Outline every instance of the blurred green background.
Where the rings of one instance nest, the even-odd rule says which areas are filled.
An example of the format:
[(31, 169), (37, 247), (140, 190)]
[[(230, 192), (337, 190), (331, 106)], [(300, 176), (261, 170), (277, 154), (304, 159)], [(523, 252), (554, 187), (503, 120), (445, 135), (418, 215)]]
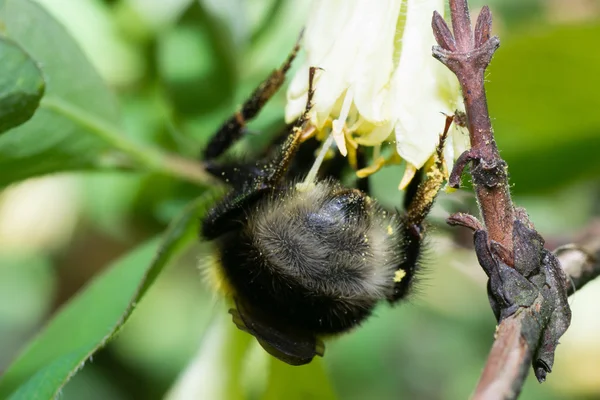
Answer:
[[(70, 33), (117, 98), (124, 129), (136, 142), (152, 144), (194, 158), (215, 129), (271, 70), (279, 65), (290, 49), (310, 9), (310, 1), (255, 0), (38, 0)], [(470, 2), (473, 8), (490, 4), (502, 44), (488, 72), (489, 103), (499, 147), (508, 164), (515, 201), (526, 208), (551, 248), (566, 243), (584, 231), (600, 214), (600, 51), (600, 0), (492, 0)], [(107, 170), (58, 174), (14, 184), (0, 193), (0, 375), (52, 314), (107, 265), (143, 241), (160, 233), (188, 202), (201, 193), (198, 187), (156, 174)], [(471, 248), (467, 233), (445, 227), (443, 221), (450, 211), (477, 211), (473, 196), (467, 190), (443, 195), (432, 214), (433, 233), (418, 293), (405, 305), (392, 309), (383, 305), (362, 328), (328, 343), (324, 364), (339, 399), (466, 399), (473, 390), (493, 339), (495, 322), (486, 300), (485, 281)], [(117, 338), (97, 354), (63, 389), (61, 399), (162, 399), (201, 348), (212, 347), (208, 329), (231, 329), (229, 320), (220, 328), (225, 310), (206, 285), (197, 266), (211, 251), (207, 245), (199, 244), (178, 257), (156, 281)], [(542, 386), (531, 375), (523, 391), (522, 399), (600, 399), (600, 281), (591, 283), (571, 298), (574, 319), (557, 352), (554, 371)], [(374, 178), (374, 195), (390, 207), (400, 203), (395, 188), (401, 171), (389, 167)], [(281, 124), (285, 97), (282, 90), (252, 125), (250, 130), (271, 132)], [(265, 379), (259, 372), (267, 361), (255, 348), (245, 378), (251, 399)], [(251, 135), (239, 145), (244, 149), (265, 142), (265, 136)], [(11, 172), (0, 168), (1, 181)], [(300, 372), (296, 385), (303, 385)]]

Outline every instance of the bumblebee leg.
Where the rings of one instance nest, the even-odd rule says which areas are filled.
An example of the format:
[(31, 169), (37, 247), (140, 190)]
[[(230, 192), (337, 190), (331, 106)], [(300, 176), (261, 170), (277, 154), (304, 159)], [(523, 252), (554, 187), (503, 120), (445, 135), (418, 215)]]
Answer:
[(246, 130), (246, 122), (252, 120), (256, 116), (271, 97), (275, 94), (285, 81), (285, 76), (297, 54), (300, 47), (300, 37), (288, 57), (279, 69), (274, 70), (267, 79), (260, 84), (242, 106), (240, 110), (236, 111), (219, 129), (212, 138), (203, 153), (203, 159), (208, 160), (216, 158), (226, 151), (233, 144), (242, 137)]
[(283, 177), (290, 167), (292, 160), (299, 148), (305, 128), (305, 124), (309, 119), (309, 114), (312, 107), (312, 101), (314, 93), (314, 80), (317, 68), (312, 66), (309, 70), (309, 87), (306, 106), (304, 113), (298, 119), (281, 146), (275, 157), (263, 165), (264, 175), (263, 181), (270, 185), (277, 183)]
[[(357, 169), (359, 170), (367, 167), (368, 163), (366, 151), (363, 146), (359, 146), (357, 150)], [(369, 175), (363, 177), (357, 177), (356, 187), (363, 192), (369, 194), (370, 190), (370, 186)], [(341, 177), (341, 168), (336, 171), (338, 181)]]
[(287, 137), (274, 157), (268, 160), (262, 160), (254, 164), (251, 168), (246, 165), (239, 172), (234, 169), (241, 166), (223, 166), (219, 173), (215, 165), (213, 173), (225, 176), (242, 173), (247, 175), (241, 181), (236, 179), (233, 191), (208, 212), (202, 222), (202, 228), (201, 235), (208, 240), (216, 238), (234, 229), (239, 220), (244, 220), (245, 207), (266, 194), (283, 178), (291, 164), (292, 160), (300, 145), (305, 123), (308, 119), (309, 113), (312, 106), (312, 98), (314, 93), (313, 84), (316, 68), (312, 67), (309, 71), (309, 87), (306, 110), (289, 132)]
[(423, 222), (433, 206), (434, 201), (445, 179), (443, 152), (445, 142), (453, 117), (448, 117), (436, 151), (433, 167), (426, 174), (426, 180), (419, 182), (420, 178), (415, 183), (411, 183), (407, 189), (405, 200), (406, 213), (403, 218), (403, 229), (400, 246), (403, 251), (404, 259), (398, 266), (397, 282), (395, 282), (393, 294), (388, 300), (393, 303), (404, 297), (410, 288), (411, 281), (417, 270), (422, 247), (423, 233)]
[(446, 177), (443, 154), (444, 146), (453, 118), (450, 116), (446, 118), (446, 123), (438, 145), (437, 147), (433, 166), (426, 174), (426, 179), (418, 185), (418, 187), (406, 208), (407, 217), (406, 218), (409, 225), (412, 225), (419, 230), (425, 218), (429, 213), (433, 205), (435, 199)]
[[(291, 129), (296, 125), (294, 124), (289, 124), (278, 134), (276, 139), (271, 146), (255, 157), (251, 158), (236, 159), (214, 160), (205, 160), (204, 165), (206, 170), (215, 177), (234, 189), (241, 190), (249, 182), (255, 181), (259, 176), (264, 175), (263, 164), (274, 157), (275, 151), (279, 151), (280, 147), (287, 138)], [(293, 177), (299, 175), (304, 175), (308, 170), (306, 166), (310, 166), (319, 142), (312, 140), (315, 144), (303, 142), (303, 145), (289, 169)]]
[(247, 182), (256, 180), (264, 171), (254, 162), (236, 162), (218, 163), (211, 161), (205, 161), (205, 170), (235, 190), (242, 190), (247, 183)]

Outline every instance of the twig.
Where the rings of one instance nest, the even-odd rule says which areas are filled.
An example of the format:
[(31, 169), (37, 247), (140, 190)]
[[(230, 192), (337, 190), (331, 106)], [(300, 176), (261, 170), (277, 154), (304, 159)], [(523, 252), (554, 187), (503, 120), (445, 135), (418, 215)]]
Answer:
[(499, 322), (495, 341), (474, 396), (475, 399), (510, 399), (518, 397), (531, 364), (540, 383), (551, 370), (554, 360), (554, 352), (559, 340), (570, 324), (571, 315), (567, 299), (567, 278), (556, 256), (543, 248), (544, 240), (535, 230), (524, 210), (514, 207), (510, 195), (506, 162), (500, 157), (494, 138), (487, 106), (484, 84), (484, 73), (499, 45), (499, 39), (491, 36), (492, 17), (489, 8), (483, 7), (473, 32), (466, 0), (449, 0), (454, 35), (441, 16), (434, 11), (432, 23), (435, 38), (439, 45), (433, 47), (433, 55), (455, 73), (460, 83), (464, 99), (471, 144), (471, 148), (459, 157), (449, 179), (450, 186), (458, 188), (465, 165), (471, 164), (470, 171), (484, 224), (479, 223), (475, 217), (465, 214), (456, 214), (448, 219), (448, 224), (468, 227), (474, 231), (475, 250), (480, 264), (489, 277), (488, 292), (492, 308)]
[(568, 275), (572, 283), (569, 289), (569, 295), (573, 294), (580, 289), (586, 284), (600, 275), (600, 241), (596, 240), (597, 245), (595, 252), (591, 254), (578, 248), (572, 248), (561, 251), (558, 257), (564, 270)]
[(600, 218), (591, 223), (584, 233), (574, 241), (574, 244), (562, 246), (555, 251), (561, 263), (562, 267), (570, 278), (569, 295), (571, 295), (586, 284), (600, 275)]
[(500, 157), (494, 138), (488, 111), (484, 85), (484, 72), (499, 44), (498, 37), (490, 37), (491, 25), (491, 13), (487, 7), (483, 8), (476, 24), (475, 36), (472, 32), (470, 18), (466, 1), (462, 0), (450, 1), (454, 37), (440, 14), (434, 12), (433, 23), (434, 34), (440, 46), (434, 46), (433, 55), (455, 73), (461, 85), (464, 98), (471, 143), (471, 150), (463, 154), (457, 161), (449, 182), (450, 186), (457, 188), (464, 168), (468, 162), (473, 162), (471, 169), (482, 216), (490, 239), (502, 244), (507, 250), (512, 251), (513, 209), (505, 167), (506, 163)]
[[(496, 338), (480, 380), (475, 390), (473, 399), (495, 399), (514, 398), (518, 395), (526, 377), (532, 357), (532, 352), (522, 334), (524, 320), (531, 317), (528, 312), (523, 312), (516, 317), (504, 320), (497, 329)], [(586, 284), (600, 275), (600, 228), (597, 233), (589, 236), (573, 245), (565, 246), (557, 249), (558, 257), (562, 267), (569, 277), (572, 283), (569, 290), (570, 295), (580, 289)]]

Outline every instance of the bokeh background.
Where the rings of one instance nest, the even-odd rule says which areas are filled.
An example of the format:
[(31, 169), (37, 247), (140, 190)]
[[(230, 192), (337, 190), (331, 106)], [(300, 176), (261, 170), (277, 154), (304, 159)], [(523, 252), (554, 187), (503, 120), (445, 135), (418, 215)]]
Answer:
[[(155, 144), (194, 158), (217, 127), (273, 68), (279, 65), (290, 49), (310, 9), (310, 1), (255, 0), (38, 0), (74, 37), (104, 79), (118, 96), (127, 132), (137, 141)], [(489, 103), (499, 147), (509, 166), (515, 201), (526, 208), (551, 248), (564, 244), (584, 233), (600, 214), (600, 56), (600, 0), (479, 0), (470, 2), (473, 9), (488, 3), (494, 13), (495, 30), (502, 44), (488, 72)], [(105, 172), (60, 174), (30, 180), (7, 188), (0, 195), (0, 374), (53, 313), (106, 266), (144, 240), (159, 233), (190, 199), (198, 195), (198, 188), (153, 174)], [(432, 232), (419, 290), (406, 305), (392, 309), (383, 305), (362, 328), (329, 343), (324, 363), (339, 399), (465, 399), (473, 390), (493, 339), (495, 322), (486, 300), (485, 277), (476, 262), (467, 233), (446, 227), (443, 221), (450, 211), (476, 211), (475, 201), (469, 190), (442, 195), (431, 217)], [(219, 323), (224, 310), (202, 279), (197, 263), (211, 249), (200, 243), (166, 269), (137, 308), (119, 336), (89, 362), (63, 390), (61, 399), (162, 399), (198, 351), (209, 327)], [(590, 284), (570, 298), (574, 319), (557, 352), (555, 369), (543, 386), (530, 376), (523, 392), (522, 399), (600, 399), (600, 280)], [(251, 126), (253, 133), (239, 148), (260, 147), (281, 124), (285, 97), (282, 90)], [(374, 195), (389, 207), (399, 204), (402, 195), (395, 190), (402, 170), (389, 167), (374, 177)]]

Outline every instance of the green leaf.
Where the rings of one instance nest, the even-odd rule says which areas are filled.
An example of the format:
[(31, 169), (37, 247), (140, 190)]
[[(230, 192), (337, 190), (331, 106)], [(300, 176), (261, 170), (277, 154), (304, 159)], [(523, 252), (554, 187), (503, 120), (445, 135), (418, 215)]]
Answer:
[(597, 67), (600, 63), (600, 54), (594, 50), (600, 33), (600, 25), (547, 27), (535, 32), (522, 33), (506, 39), (493, 59), (489, 69), (487, 88), (491, 114), (499, 147), (508, 164), (514, 193), (521, 194), (554, 189), (580, 179), (596, 177), (600, 174), (600, 158), (597, 153), (600, 146), (600, 98), (597, 94), (600, 90)]
[(291, 366), (280, 361), (266, 353), (253, 336), (238, 329), (233, 322), (225, 307), (217, 307), (217, 316), (206, 332), (198, 352), (166, 396), (166, 400), (209, 399), (237, 400), (252, 398), (259, 398), (265, 400), (275, 400), (284, 399), (297, 400), (308, 399), (333, 400), (337, 398), (332, 387), (321, 358), (317, 357), (310, 364), (302, 366)]
[(70, 35), (40, 6), (29, 0), (5, 0), (0, 6), (0, 24), (3, 28), (3, 34), (15, 42), (40, 65), (47, 83), (45, 95), (37, 112), (28, 122), (8, 131), (0, 136), (0, 187), (29, 177), (53, 172), (92, 167), (110, 146), (106, 138), (99, 137), (92, 127), (100, 125), (115, 126), (120, 121), (116, 100)]
[(0, 38), (0, 134), (25, 122), (32, 117), (44, 93), (45, 83), (41, 71), (33, 59), (15, 43), (5, 38)]
[(180, 218), (170, 225), (162, 240), (156, 239), (151, 240), (117, 261), (93, 281), (60, 310), (44, 329), (27, 347), (6, 372), (0, 381), (0, 398), (5, 398), (10, 395), (10, 399), (53, 399), (68, 380), (84, 365), (85, 361), (110, 340), (126, 321), (138, 303), (170, 259), (181, 249), (195, 240), (198, 229), (198, 222), (213, 199), (213, 192), (208, 192), (187, 207)]
[(207, 14), (200, 2), (195, 2), (187, 9), (178, 25), (164, 31), (157, 39), (157, 70), (165, 89), (165, 93), (177, 114), (186, 118), (202, 116), (225, 106), (235, 109), (232, 103), (236, 73), (232, 50), (235, 47), (230, 32), (221, 26)]
[[(217, 310), (216, 318), (210, 325), (205, 333), (197, 353), (188, 365), (165, 397), (168, 400), (207, 399), (241, 400), (248, 397), (244, 387), (242, 379), (249, 349), (253, 343), (253, 337), (237, 328), (232, 321), (225, 307), (219, 306)], [(252, 365), (253, 370), (257, 370), (256, 365)]]
[(282, 399), (297, 400), (308, 399), (333, 400), (337, 398), (330, 383), (321, 359), (317, 357), (309, 364), (301, 367), (291, 366), (271, 357), (271, 366), (268, 386), (263, 400), (275, 400)]

